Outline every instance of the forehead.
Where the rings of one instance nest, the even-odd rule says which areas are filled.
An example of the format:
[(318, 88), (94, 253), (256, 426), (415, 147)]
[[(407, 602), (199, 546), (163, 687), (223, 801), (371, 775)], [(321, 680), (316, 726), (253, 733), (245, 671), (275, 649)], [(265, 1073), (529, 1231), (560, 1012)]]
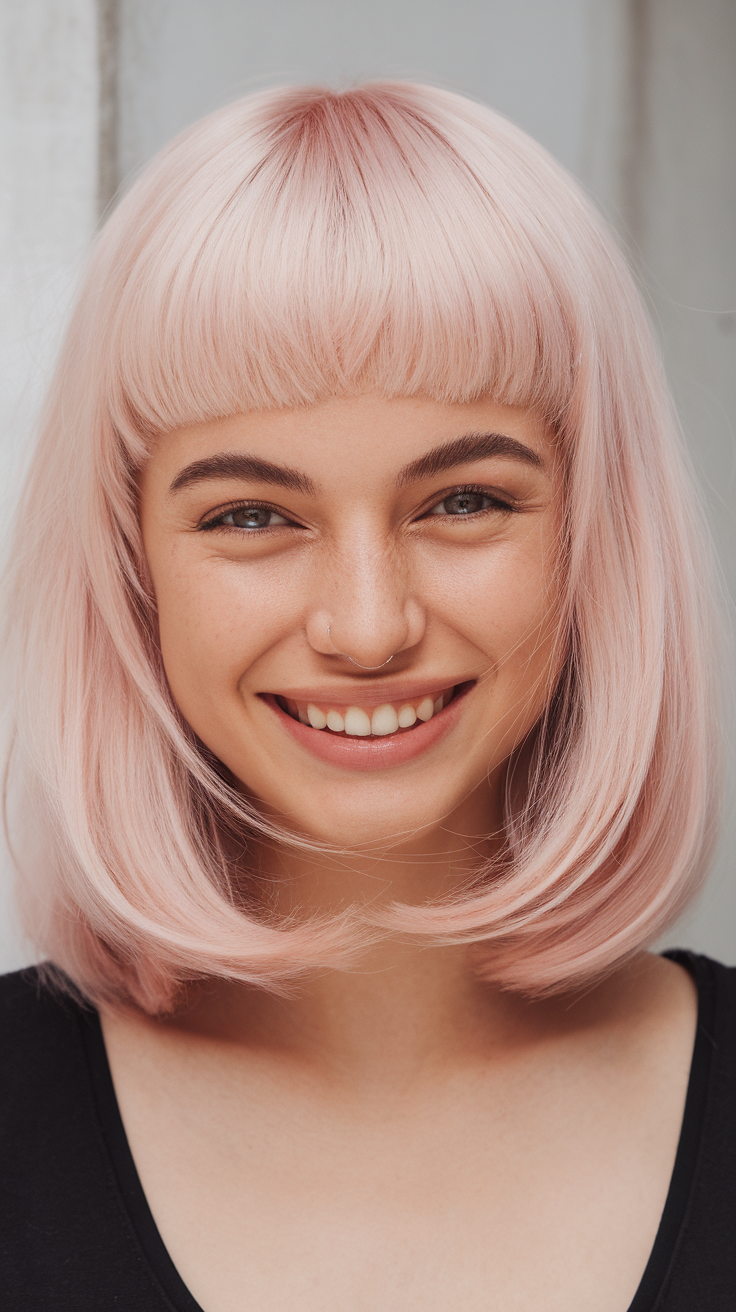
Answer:
[[(514, 460), (552, 474), (555, 461), (555, 441), (552, 429), (537, 412), (482, 399), (468, 403), (445, 403), (423, 398), (364, 396), (335, 398), (313, 406), (251, 412), (179, 429), (158, 439), (143, 478), (173, 482), (194, 463), (225, 455), (244, 453), (304, 474), (315, 487), (351, 483), (366, 487), (429, 474), (433, 469), (419, 465), (424, 455), (450, 443), (458, 444), (458, 461), (463, 463), (462, 439), (489, 437), (502, 440), (486, 444), (483, 453), (501, 460)], [(476, 451), (465, 459), (480, 459)]]

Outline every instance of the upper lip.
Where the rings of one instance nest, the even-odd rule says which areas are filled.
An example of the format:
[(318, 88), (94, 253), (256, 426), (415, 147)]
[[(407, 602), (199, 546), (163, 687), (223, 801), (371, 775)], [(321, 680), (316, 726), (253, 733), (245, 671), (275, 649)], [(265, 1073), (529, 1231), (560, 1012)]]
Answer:
[(444, 691), (470, 681), (466, 679), (449, 676), (420, 682), (403, 681), (344, 685), (314, 685), (307, 687), (289, 687), (269, 690), (270, 695), (289, 699), (295, 702), (338, 705), (378, 706), (384, 704), (414, 701), (427, 696), (435, 696)]

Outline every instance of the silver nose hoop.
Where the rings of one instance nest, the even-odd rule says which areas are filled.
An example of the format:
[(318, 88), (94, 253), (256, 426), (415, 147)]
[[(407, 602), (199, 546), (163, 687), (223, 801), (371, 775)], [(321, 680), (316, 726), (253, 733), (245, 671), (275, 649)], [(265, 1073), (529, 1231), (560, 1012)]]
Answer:
[[(385, 662), (373, 667), (366, 666), (356, 661), (348, 654), (347, 659), (358, 667), (365, 670), (376, 670), (382, 668), (389, 663), (393, 658), (393, 653)], [(338, 653), (342, 655), (347, 655), (346, 653)]]
[[(344, 656), (359, 668), (370, 671), (379, 670), (377, 669), (384, 668), (394, 657), (394, 653), (384, 662), (376, 666), (366, 666), (357, 661), (346, 653), (338, 653), (337, 654)], [(330, 629), (330, 625), (328, 623), (327, 632), (329, 641), (332, 642)]]

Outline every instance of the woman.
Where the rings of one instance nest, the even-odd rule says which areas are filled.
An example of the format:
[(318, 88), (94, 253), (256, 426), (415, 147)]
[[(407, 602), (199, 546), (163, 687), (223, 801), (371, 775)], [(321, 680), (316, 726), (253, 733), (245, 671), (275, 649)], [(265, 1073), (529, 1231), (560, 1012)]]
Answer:
[(102, 231), (59, 368), (18, 521), (10, 602), (15, 684), (14, 787), (24, 921), (46, 964), (3, 982), (5, 1160), (3, 1191), (4, 1307), (71, 1309), (507, 1309), (724, 1312), (735, 1307), (734, 973), (708, 960), (646, 951), (697, 889), (712, 842), (716, 779), (709, 557), (649, 330), (621, 256), (571, 179), (516, 128), (460, 96), (391, 83), (348, 91), (282, 90), (251, 96), (187, 131), (143, 174)]

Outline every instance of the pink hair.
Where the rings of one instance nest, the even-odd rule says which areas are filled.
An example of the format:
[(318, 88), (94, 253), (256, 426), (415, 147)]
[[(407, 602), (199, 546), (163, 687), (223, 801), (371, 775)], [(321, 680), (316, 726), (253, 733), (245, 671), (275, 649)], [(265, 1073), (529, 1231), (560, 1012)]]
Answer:
[(253, 95), (212, 115), (183, 134), (150, 165), (113, 214), (98, 240), (48, 402), (43, 430), (19, 513), (11, 581), (10, 650), (15, 668), (13, 768), (44, 840), (43, 855), (25, 863), (21, 894), (26, 926), (39, 948), (91, 1000), (134, 1000), (151, 1011), (166, 1007), (183, 979), (210, 974), (273, 987), (310, 965), (343, 963), (359, 931), (353, 918), (295, 926), (273, 924), (236, 900), (221, 829), (274, 832), (224, 781), (178, 713), (162, 672), (137, 516), (136, 477), (156, 437), (175, 427), (257, 408), (301, 405), (362, 390), (462, 402), (482, 395), (540, 408), (556, 427), (567, 474), (565, 673), (547, 714), (508, 776), (522, 782), (508, 806), (509, 860), (450, 903), (391, 909), (389, 925), (436, 940), (476, 943), (481, 973), (505, 986), (534, 993), (574, 986), (613, 966), (660, 935), (696, 889), (709, 855), (718, 790), (713, 671), (714, 629), (709, 548), (647, 319), (622, 256), (578, 187), (544, 151), (503, 118), (457, 95), (421, 86), (379, 83), (344, 92), (287, 88)]

